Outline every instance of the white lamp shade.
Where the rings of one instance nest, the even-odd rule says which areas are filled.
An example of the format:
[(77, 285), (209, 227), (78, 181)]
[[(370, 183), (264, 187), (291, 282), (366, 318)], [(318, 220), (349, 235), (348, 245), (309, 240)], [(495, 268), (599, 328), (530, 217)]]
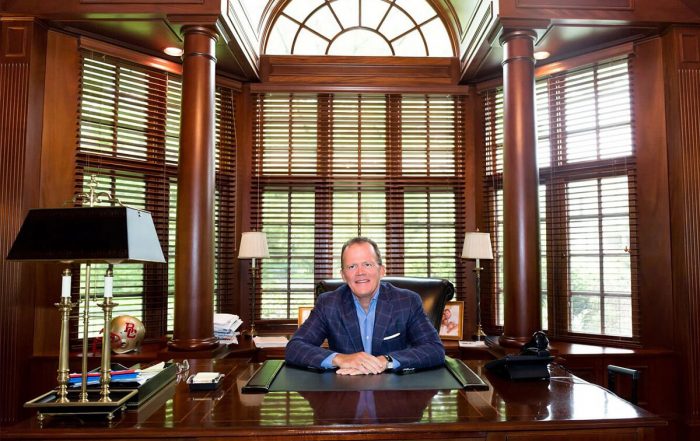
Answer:
[(477, 232), (466, 232), (462, 254), (462, 258), (467, 259), (493, 259), (493, 257), (489, 233)]
[(269, 254), (266, 236), (264, 232), (243, 232), (238, 257), (239, 259), (260, 258), (268, 258)]

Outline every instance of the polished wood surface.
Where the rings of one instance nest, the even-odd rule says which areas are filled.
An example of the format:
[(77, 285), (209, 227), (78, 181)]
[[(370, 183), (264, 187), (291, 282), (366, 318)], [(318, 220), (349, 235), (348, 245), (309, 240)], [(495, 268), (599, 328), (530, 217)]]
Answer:
[(511, 439), (528, 440), (553, 439), (580, 440), (653, 440), (654, 428), (666, 424), (662, 419), (624, 401), (602, 388), (570, 375), (560, 368), (553, 367), (551, 381), (511, 382), (486, 372), (481, 361), (468, 361), (468, 365), (489, 384), (489, 390), (481, 392), (449, 391), (325, 392), (273, 392), (266, 394), (243, 394), (239, 391), (259, 365), (236, 359), (190, 360), (190, 374), (202, 371), (216, 371), (226, 374), (219, 390), (208, 392), (190, 392), (184, 382), (137, 411), (126, 411), (110, 423), (103, 419), (82, 419), (67, 417), (47, 417), (43, 424), (31, 417), (2, 434), (13, 439), (174, 439), (202, 438), (329, 439), (455, 439), (492, 440)]

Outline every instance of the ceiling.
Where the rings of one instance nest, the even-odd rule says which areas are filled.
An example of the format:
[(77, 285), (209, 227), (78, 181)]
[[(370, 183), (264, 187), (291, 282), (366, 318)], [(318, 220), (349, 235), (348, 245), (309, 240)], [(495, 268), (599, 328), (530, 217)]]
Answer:
[[(536, 49), (550, 52), (551, 56), (546, 63), (571, 57), (579, 54), (656, 34), (664, 28), (665, 24), (651, 21), (611, 20), (591, 19), (581, 20), (571, 19), (571, 11), (561, 14), (565, 19), (505, 19), (492, 6), (493, 2), (473, 0), (432, 0), (449, 22), (460, 42), (462, 68), (461, 83), (469, 83), (501, 76), (502, 49), (498, 40), (504, 27), (522, 25), (535, 27), (538, 33)], [(66, 4), (65, 10), (47, 7), (43, 0), (5, 0), (3, 16), (14, 14), (32, 14), (47, 21), (51, 27), (128, 47), (152, 55), (178, 62), (178, 58), (165, 55), (162, 51), (167, 46), (183, 46), (180, 24), (184, 16), (164, 12), (113, 13), (85, 13), (85, 3), (129, 4), (136, 1), (116, 0), (60, 0)], [(273, 3), (263, 10), (258, 6), (252, 17), (246, 16), (246, 2), (263, 0), (229, 0), (229, 10), (212, 20), (220, 35), (217, 45), (217, 72), (242, 81), (257, 81), (260, 37), (265, 28), (259, 24), (260, 17), (268, 17), (274, 12)], [(207, 0), (180, 0), (172, 3), (213, 3)], [(554, 0), (511, 0), (517, 3), (533, 2), (550, 3)], [(142, 0), (142, 3), (167, 3), (163, 0)], [(539, 10), (529, 10), (531, 16), (538, 16)], [(70, 2), (77, 4), (71, 14)], [(491, 11), (483, 16), (479, 15), (482, 10)], [(637, 0), (637, 4), (645, 4), (644, 0)], [(679, 3), (686, 0), (666, 0)], [(623, 0), (632, 5), (633, 0)], [(570, 3), (577, 0), (565, 0)]]

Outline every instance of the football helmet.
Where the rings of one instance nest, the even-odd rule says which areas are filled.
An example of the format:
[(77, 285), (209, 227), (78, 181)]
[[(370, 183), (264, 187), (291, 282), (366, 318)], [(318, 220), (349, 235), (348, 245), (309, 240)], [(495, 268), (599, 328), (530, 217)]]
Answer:
[(112, 351), (118, 354), (126, 353), (132, 351), (139, 351), (142, 342), (145, 336), (145, 328), (142, 322), (138, 319), (132, 316), (126, 315), (122, 315), (113, 318), (110, 327), (110, 334), (112, 338)]

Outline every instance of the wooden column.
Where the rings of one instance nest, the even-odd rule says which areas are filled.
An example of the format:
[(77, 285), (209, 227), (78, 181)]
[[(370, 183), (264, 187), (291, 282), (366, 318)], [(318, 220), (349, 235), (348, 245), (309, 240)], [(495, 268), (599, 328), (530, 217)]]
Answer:
[(677, 27), (669, 30), (663, 37), (663, 60), (665, 75), (666, 100), (665, 105), (667, 126), (666, 131), (668, 149), (671, 245), (673, 294), (667, 298), (673, 308), (673, 331), (671, 343), (677, 353), (683, 385), (681, 392), (685, 410), (682, 419), (688, 431), (680, 439), (700, 439), (700, 379), (697, 375), (697, 368), (700, 363), (700, 329), (698, 325), (700, 314), (700, 237), (700, 137), (700, 27)]
[(501, 39), (504, 50), (503, 72), (504, 88), (504, 188), (504, 331), (499, 340), (501, 345), (515, 347), (520, 346), (530, 338), (533, 332), (540, 328), (541, 314), (539, 305), (540, 287), (539, 228), (538, 203), (538, 174), (536, 154), (536, 138), (533, 47), (536, 34), (531, 30), (511, 30), (505, 32)]
[(200, 26), (184, 26), (183, 31), (185, 41), (183, 60), (183, 83), (178, 182), (175, 278), (175, 319), (173, 340), (169, 343), (170, 349), (193, 351), (211, 349), (219, 345), (213, 335), (214, 246), (215, 167), (214, 162), (215, 84), (215, 60), (214, 51), (217, 37), (213, 30)]

